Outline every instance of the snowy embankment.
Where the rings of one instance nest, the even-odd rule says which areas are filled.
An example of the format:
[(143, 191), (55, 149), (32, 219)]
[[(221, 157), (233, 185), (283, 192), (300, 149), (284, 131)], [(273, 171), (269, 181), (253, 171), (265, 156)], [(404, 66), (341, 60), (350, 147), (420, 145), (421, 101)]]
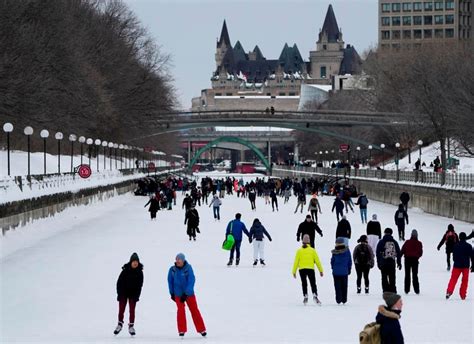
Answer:
[[(334, 246), (336, 218), (331, 212), (333, 197), (320, 197), (322, 212), (319, 222), (325, 236), (316, 238), (316, 245), (324, 270), (324, 277), (317, 277), (318, 293), (323, 306), (303, 306), (300, 282), (290, 275), (295, 253), (300, 246), (295, 235), (298, 226), (306, 214), (293, 214), (297, 202), (293, 196), (287, 205), (279, 198), (280, 212), (273, 212), (261, 198), (257, 198), (257, 212), (251, 212), (248, 200), (225, 196), (221, 210), (222, 222), (214, 222), (211, 209), (206, 206), (197, 207), (201, 218), (200, 231), (196, 242), (188, 242), (180, 194), (173, 211), (159, 211), (156, 222), (150, 221), (148, 211), (143, 207), (148, 198), (127, 194), (98, 204), (68, 209), (54, 218), (43, 219), (20, 229), (9, 232), (0, 240), (1, 248), (0, 271), (5, 278), (0, 278), (0, 342), (5, 343), (17, 342), (66, 343), (179, 343), (176, 326), (176, 306), (169, 298), (166, 277), (177, 253), (184, 252), (196, 275), (195, 292), (208, 332), (207, 343), (356, 343), (363, 325), (374, 320), (378, 305), (383, 304), (379, 269), (373, 268), (370, 274), (370, 294), (356, 294), (354, 268), (349, 278), (348, 303), (344, 306), (336, 305), (330, 266), (331, 250)], [(444, 296), (450, 273), (446, 271), (444, 248), (437, 252), (436, 247), (448, 224), (452, 222), (457, 231), (471, 232), (472, 224), (426, 214), (416, 209), (409, 209), (410, 224), (407, 229), (407, 237), (412, 228), (416, 228), (425, 249), (419, 268), (421, 295), (403, 294), (403, 271), (397, 271), (397, 287), (405, 302), (400, 323), (407, 343), (473, 343), (473, 288), (471, 283), (466, 301), (459, 300), (458, 289), (448, 302)], [(137, 334), (132, 340), (125, 329), (117, 338), (111, 334), (116, 324), (117, 308), (115, 284), (123, 264), (127, 262), (132, 252), (137, 252), (144, 266), (145, 283), (137, 308), (135, 327)], [(236, 212), (241, 212), (243, 221), (249, 227), (256, 216), (272, 235), (273, 242), (265, 241), (266, 267), (252, 268), (252, 246), (243, 240), (241, 266), (227, 268), (228, 252), (221, 250), (226, 225)], [(394, 227), (393, 216), (396, 207), (369, 200), (369, 216), (376, 212), (383, 227)], [(351, 251), (356, 244), (356, 240), (365, 230), (357, 213), (349, 212), (348, 218), (352, 225)], [(196, 332), (188, 313), (188, 332), (183, 341), (204, 340)]]

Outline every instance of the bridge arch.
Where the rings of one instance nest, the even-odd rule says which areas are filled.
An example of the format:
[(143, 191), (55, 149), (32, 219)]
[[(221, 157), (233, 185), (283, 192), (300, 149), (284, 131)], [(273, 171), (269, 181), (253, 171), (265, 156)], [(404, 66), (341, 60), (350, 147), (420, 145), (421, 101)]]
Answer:
[(260, 161), (263, 163), (267, 171), (271, 171), (271, 164), (261, 151), (260, 149), (250, 142), (241, 138), (237, 137), (227, 136), (223, 136), (207, 143), (204, 147), (200, 148), (194, 155), (189, 164), (190, 170), (194, 165), (199, 157), (206, 151), (210, 149), (214, 146), (222, 142), (227, 142), (238, 143), (243, 145), (247, 147), (255, 153)]

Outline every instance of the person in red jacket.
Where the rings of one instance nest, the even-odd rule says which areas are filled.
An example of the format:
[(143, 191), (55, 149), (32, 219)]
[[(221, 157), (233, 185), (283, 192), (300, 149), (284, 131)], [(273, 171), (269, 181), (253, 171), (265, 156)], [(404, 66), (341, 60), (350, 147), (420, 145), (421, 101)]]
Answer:
[(404, 285), (405, 293), (409, 294), (411, 283), (411, 275), (413, 278), (413, 288), (416, 294), (419, 294), (420, 291), (419, 286), (418, 271), (419, 259), (423, 253), (423, 248), (422, 244), (418, 239), (418, 233), (416, 229), (413, 229), (411, 233), (411, 238), (402, 245), (401, 252), (401, 257), (405, 256), (405, 278)]

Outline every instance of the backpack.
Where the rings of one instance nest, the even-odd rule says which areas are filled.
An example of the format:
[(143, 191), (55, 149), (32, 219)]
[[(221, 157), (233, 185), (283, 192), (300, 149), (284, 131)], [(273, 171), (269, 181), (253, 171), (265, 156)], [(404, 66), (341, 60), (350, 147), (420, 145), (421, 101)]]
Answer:
[(305, 200), (305, 195), (304, 194), (300, 194), (300, 197), (299, 195), (298, 199), (300, 202), (304, 202)]
[(453, 245), (457, 242), (456, 240), (456, 236), (454, 232), (450, 232), (446, 234), (446, 245)]
[(368, 200), (366, 196), (362, 196), (359, 203), (362, 206), (366, 206), (368, 204)]
[(231, 223), (230, 231), (223, 243), (221, 248), (228, 251), (231, 250), (235, 243), (235, 239), (233, 235), (232, 236), (233, 220)]
[(311, 201), (311, 205), (312, 207), (316, 207), (317, 205), (317, 200), (314, 198), (312, 198)]
[(386, 259), (390, 258), (396, 260), (397, 256), (397, 254), (394, 242), (392, 241), (387, 241), (384, 246), (383, 258)]
[(375, 322), (372, 322), (365, 325), (363, 330), (360, 332), (359, 337), (359, 343), (362, 344), (380, 344), (381, 342), (381, 336), (380, 331), (381, 325)]
[(361, 246), (360, 246), (358, 250), (357, 259), (357, 263), (360, 265), (364, 265), (364, 266), (369, 264), (370, 257), (370, 253), (367, 247)]

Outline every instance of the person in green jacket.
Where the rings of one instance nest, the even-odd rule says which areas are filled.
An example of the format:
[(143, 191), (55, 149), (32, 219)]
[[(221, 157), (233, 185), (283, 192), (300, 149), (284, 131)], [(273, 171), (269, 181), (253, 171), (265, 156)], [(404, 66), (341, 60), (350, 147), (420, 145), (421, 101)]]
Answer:
[(316, 265), (320, 273), (321, 278), (323, 275), (323, 269), (319, 258), (317, 253), (315, 249), (310, 246), (310, 238), (306, 233), (303, 237), (303, 245), (296, 253), (292, 273), (294, 278), (296, 279), (296, 273), (298, 269), (301, 279), (302, 287), (304, 298), (303, 302), (305, 306), (308, 302), (307, 285), (307, 278), (309, 279), (311, 287), (313, 294), (313, 299), (316, 304), (320, 305), (321, 303), (318, 297), (317, 290), (314, 265)]

